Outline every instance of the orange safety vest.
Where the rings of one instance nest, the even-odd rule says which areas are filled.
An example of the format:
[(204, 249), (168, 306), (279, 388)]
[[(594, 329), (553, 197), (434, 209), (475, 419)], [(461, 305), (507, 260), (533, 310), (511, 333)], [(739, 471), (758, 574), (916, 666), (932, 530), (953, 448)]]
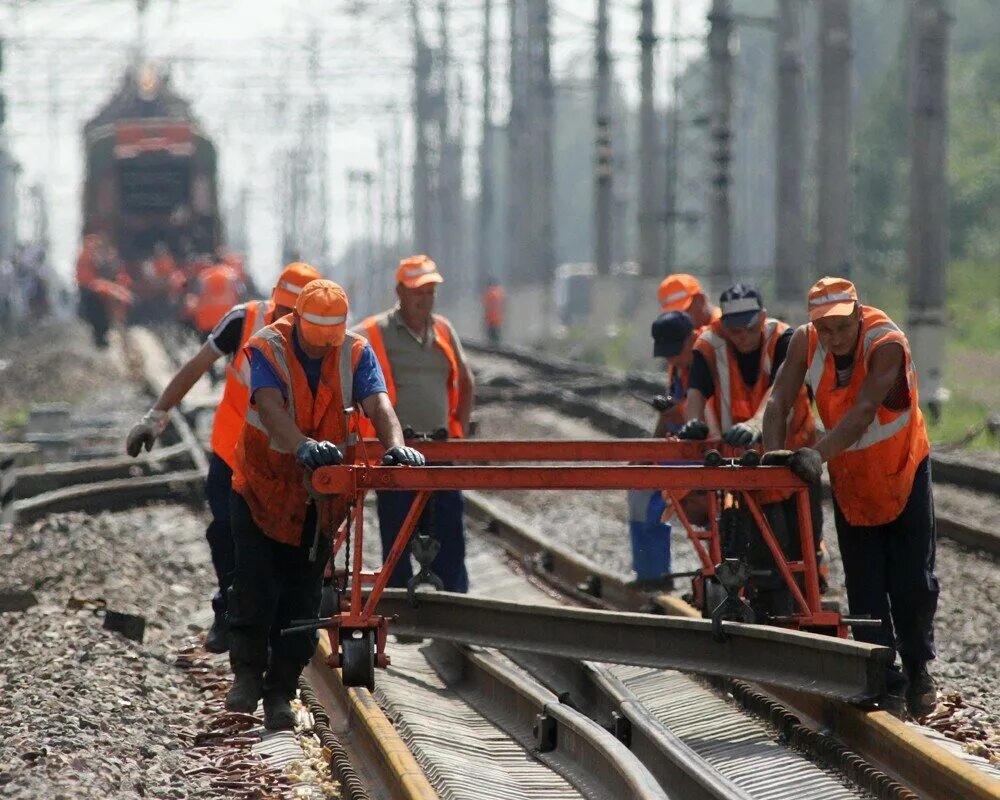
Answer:
[[(769, 318), (764, 322), (763, 338), (757, 382), (753, 387), (747, 387), (742, 378), (735, 356), (730, 357), (729, 346), (722, 334), (721, 320), (714, 322), (701, 333), (695, 343), (695, 347), (704, 357), (715, 379), (715, 391), (706, 404), (706, 419), (711, 435), (717, 437), (736, 423), (747, 421), (753, 417), (767, 393), (774, 356), (779, 338), (789, 327), (786, 323)], [(816, 442), (815, 422), (812, 415), (807, 392), (803, 386), (796, 400), (786, 439), (786, 447), (793, 449), (810, 446)]]
[(232, 469), (234, 463), (236, 444), (242, 429), (250, 397), (250, 362), (244, 348), (251, 336), (274, 321), (274, 303), (270, 301), (250, 301), (245, 304), (245, 315), (241, 332), (240, 345), (227, 367), (223, 396), (216, 410), (212, 429), (211, 450)]
[(505, 293), (502, 287), (498, 286), (490, 286), (485, 290), (482, 300), (484, 312), (484, 316), (486, 324), (491, 327), (500, 327), (503, 323), (505, 304)]
[(201, 288), (193, 309), (193, 316), (196, 327), (204, 334), (209, 333), (228, 311), (239, 302), (239, 278), (231, 268), (226, 266), (216, 266), (207, 270), (200, 276)]
[[(320, 379), (315, 395), (311, 390), (305, 373), (295, 353), (292, 339), (294, 327), (293, 315), (286, 315), (249, 338), (245, 351), (255, 351), (265, 358), (287, 387), (286, 409), (304, 435), (319, 441), (331, 441), (343, 450), (354, 444), (353, 417), (348, 414), (354, 371), (367, 342), (359, 335), (349, 332), (343, 345), (332, 348), (323, 360)], [(297, 462), (294, 454), (280, 449), (273, 443), (255, 407), (250, 403), (236, 447), (232, 486), (248, 504), (254, 521), (267, 536), (285, 544), (296, 545), (301, 543), (302, 530), (310, 497), (305, 486), (303, 469)]]
[(806, 383), (812, 388), (820, 418), (827, 430), (832, 430), (856, 402), (867, 374), (870, 357), (877, 348), (888, 343), (897, 343), (903, 347), (905, 357), (904, 366), (910, 397), (909, 408), (896, 412), (880, 405), (875, 418), (858, 441), (828, 462), (833, 494), (840, 509), (849, 523), (856, 526), (874, 526), (888, 523), (898, 518), (908, 501), (917, 467), (929, 455), (930, 447), (923, 416), (919, 406), (917, 376), (905, 335), (882, 310), (861, 305), (861, 328), (850, 383), (838, 388), (833, 356), (825, 351), (812, 324), (808, 326), (809, 338)]
[[(451, 334), (451, 327), (444, 317), (433, 315), (434, 344), (444, 353), (449, 365), (449, 373), (447, 386), (449, 414), (448, 431), (450, 438), (463, 438), (464, 432), (457, 415), (459, 399), (458, 362)], [(373, 316), (362, 321), (359, 326), (370, 344), (382, 369), (390, 402), (395, 409), (397, 396), (396, 388), (379, 321), (385, 317)], [(361, 429), (363, 437), (370, 438), (375, 435), (374, 427), (367, 418), (362, 418)]]

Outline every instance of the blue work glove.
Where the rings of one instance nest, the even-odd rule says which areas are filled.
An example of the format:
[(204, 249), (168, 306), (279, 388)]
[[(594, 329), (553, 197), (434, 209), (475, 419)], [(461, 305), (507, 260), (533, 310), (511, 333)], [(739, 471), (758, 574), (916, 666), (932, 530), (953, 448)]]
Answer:
[(326, 466), (335, 466), (343, 463), (343, 454), (337, 446), (328, 441), (319, 442), (307, 438), (296, 449), (295, 456), (297, 461), (301, 466), (311, 469), (315, 469)]
[(709, 429), (706, 423), (701, 420), (688, 420), (680, 429), (676, 435), (678, 439), (693, 440), (703, 440), (708, 439)]
[(761, 440), (762, 433), (760, 427), (755, 423), (747, 421), (735, 424), (723, 433), (721, 437), (724, 442), (732, 446), (738, 446), (747, 447)]
[(395, 446), (386, 451), (382, 459), (382, 464), (388, 466), (396, 466), (400, 465), (417, 467), (424, 466), (426, 462), (424, 455), (417, 450), (407, 446)]

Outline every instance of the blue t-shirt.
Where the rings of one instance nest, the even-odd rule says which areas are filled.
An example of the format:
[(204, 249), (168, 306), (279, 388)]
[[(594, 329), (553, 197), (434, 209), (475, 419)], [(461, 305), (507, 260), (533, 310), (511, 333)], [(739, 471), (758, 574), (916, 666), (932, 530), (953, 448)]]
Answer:
[[(355, 368), (352, 387), (353, 403), (358, 404), (368, 397), (379, 392), (386, 393), (387, 389), (383, 373), (376, 357), (370, 345), (366, 345)], [(285, 383), (265, 357), (255, 350), (251, 349), (251, 397), (260, 388), (278, 388), (287, 399), (287, 388)], [(304, 371), (311, 390), (315, 394), (319, 381), (323, 358), (309, 358), (298, 344), (297, 337), (293, 336), (294, 351)]]

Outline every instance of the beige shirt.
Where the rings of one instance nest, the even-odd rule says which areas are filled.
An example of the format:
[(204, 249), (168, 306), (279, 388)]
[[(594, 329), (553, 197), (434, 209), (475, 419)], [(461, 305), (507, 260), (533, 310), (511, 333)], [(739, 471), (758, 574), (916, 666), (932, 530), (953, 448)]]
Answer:
[[(396, 413), (402, 427), (409, 427), (419, 433), (431, 433), (440, 428), (448, 428), (448, 390), (449, 364), (444, 352), (435, 343), (436, 338), (433, 325), (429, 325), (423, 341), (404, 324), (398, 307), (377, 316), (377, 322), (382, 332), (386, 353), (396, 387)], [(459, 338), (450, 323), (442, 317), (434, 315), (449, 327), (456, 357), (460, 365), (464, 363), (465, 357)], [(363, 335), (363, 331), (354, 329)]]

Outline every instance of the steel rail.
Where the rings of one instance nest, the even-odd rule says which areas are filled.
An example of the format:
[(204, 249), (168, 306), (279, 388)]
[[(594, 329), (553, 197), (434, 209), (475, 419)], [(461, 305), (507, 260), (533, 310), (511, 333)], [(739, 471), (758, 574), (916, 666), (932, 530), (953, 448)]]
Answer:
[(524, 650), (573, 659), (636, 665), (767, 682), (852, 702), (863, 702), (880, 696), (884, 689), (884, 665), (892, 655), (888, 648), (779, 628), (723, 622), (724, 642), (714, 640), (711, 621), (592, 609), (538, 606), (444, 592), (417, 592), (417, 608), (411, 604), (406, 590), (385, 590), (380, 601), (380, 614), (394, 616), (393, 631), (400, 634), (423, 636), (503, 649)]
[(623, 743), (602, 727), (579, 711), (561, 702), (556, 695), (534, 680), (508, 664), (498, 655), (459, 645), (445, 646), (435, 642), (425, 652), (430, 663), (452, 689), (531, 752), (533, 756), (550, 767), (587, 797), (632, 798), (636, 800), (685, 800), (689, 796), (659, 783), (639, 758)]

